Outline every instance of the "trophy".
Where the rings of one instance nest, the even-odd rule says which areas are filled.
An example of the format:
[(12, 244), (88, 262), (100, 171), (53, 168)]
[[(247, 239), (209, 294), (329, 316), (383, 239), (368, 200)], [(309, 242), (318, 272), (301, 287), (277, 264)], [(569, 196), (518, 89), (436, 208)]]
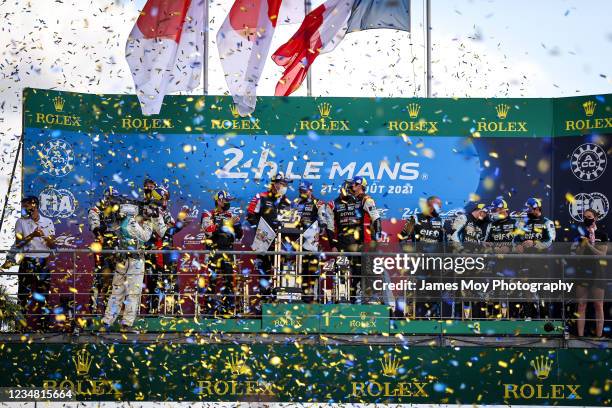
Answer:
[[(302, 291), (301, 285), (302, 273), (302, 255), (297, 255), (291, 259), (287, 256), (275, 254), (273, 265), (273, 289), (276, 295), (276, 299), (280, 301), (290, 302), (297, 302), (301, 301)], [(286, 243), (300, 253), (303, 249), (303, 231), (299, 228), (300, 216), (296, 209), (289, 209), (280, 212), (278, 218), (280, 226), (277, 231), (274, 243), (274, 251), (279, 252), (283, 250), (283, 243)], [(296, 238), (297, 237), (296, 241), (291, 240)]]

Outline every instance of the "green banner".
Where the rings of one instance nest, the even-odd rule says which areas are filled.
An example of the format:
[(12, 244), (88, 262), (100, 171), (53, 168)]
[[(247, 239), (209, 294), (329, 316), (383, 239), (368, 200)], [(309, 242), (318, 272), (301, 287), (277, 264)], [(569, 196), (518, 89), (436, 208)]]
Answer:
[(225, 134), (233, 132), (244, 134), (298, 135), (313, 132), (320, 134), (438, 136), (509, 137), (546, 137), (557, 135), (579, 134), (590, 131), (612, 131), (611, 99), (609, 95), (554, 99), (535, 98), (531, 99), (503, 98), (490, 99), (474, 98), (465, 99), (455, 98), (300, 98), (260, 97), (255, 112), (248, 117), (239, 117), (229, 96), (167, 96), (159, 115), (143, 117), (135, 95), (99, 95), (62, 92), (26, 88), (24, 92), (24, 127), (52, 128), (107, 133), (141, 133), (145, 132)]
[(270, 401), (293, 402), (380, 402), (458, 404), (596, 405), (608, 407), (611, 403), (610, 350), (584, 349), (504, 348), (465, 347), (461, 348), (408, 347), (401, 344), (387, 345), (330, 345), (322, 338), (320, 344), (303, 344), (298, 340), (282, 344), (175, 344), (161, 342), (154, 344), (3, 344), (0, 351), (1, 363), (0, 387), (33, 386), (47, 388), (70, 388), (80, 400)]

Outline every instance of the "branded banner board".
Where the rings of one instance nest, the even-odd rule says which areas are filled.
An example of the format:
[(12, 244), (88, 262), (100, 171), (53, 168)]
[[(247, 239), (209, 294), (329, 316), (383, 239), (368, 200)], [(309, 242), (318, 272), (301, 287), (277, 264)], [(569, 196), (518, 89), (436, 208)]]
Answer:
[(584, 406), (609, 406), (611, 402), (610, 381), (610, 349), (555, 349), (539, 348), (433, 347), (386, 345), (337, 345), (288, 343), (280, 345), (214, 344), (176, 344), (169, 342), (157, 344), (43, 344), (37, 343), (5, 344), (0, 351), (0, 387), (30, 387), (71, 389), (78, 400), (219, 401), (261, 401), (343, 403), (490, 404)]
[[(293, 180), (288, 197), (297, 197), (297, 184), (302, 180), (313, 182), (316, 197), (330, 202), (338, 195), (338, 188), (345, 179), (360, 175), (368, 179), (368, 188), (383, 216), (383, 246), (396, 249), (397, 234), (408, 217), (419, 211), (419, 200), (435, 194), (442, 198), (444, 217), (451, 217), (472, 199), (488, 202), (503, 195), (515, 216), (520, 216), (528, 197), (542, 198), (545, 216), (556, 221), (558, 241), (574, 239), (585, 207), (599, 210), (603, 224), (609, 224), (609, 200), (612, 195), (610, 161), (610, 134), (612, 130), (612, 95), (551, 99), (287, 98), (262, 97), (253, 116), (239, 117), (228, 97), (168, 96), (159, 116), (143, 117), (135, 96), (79, 94), (27, 88), (24, 92), (23, 194), (39, 196), (43, 215), (54, 219), (60, 248), (88, 248), (93, 238), (87, 227), (87, 212), (101, 197), (107, 185), (135, 199), (141, 196), (143, 179), (150, 178), (169, 188), (173, 215), (187, 205), (191, 222), (174, 237), (174, 245), (184, 248), (203, 248), (198, 215), (213, 207), (212, 194), (223, 188), (238, 198), (231, 209), (239, 215), (254, 195), (265, 190), (271, 174), (280, 170)], [(92, 270), (93, 259), (81, 255), (61, 258), (57, 267), (72, 270), (77, 263), (82, 271)], [(65, 286), (64, 294), (73, 286), (84, 292), (92, 278), (80, 273), (68, 279), (58, 278), (57, 284)], [(88, 295), (75, 295), (84, 303)]]

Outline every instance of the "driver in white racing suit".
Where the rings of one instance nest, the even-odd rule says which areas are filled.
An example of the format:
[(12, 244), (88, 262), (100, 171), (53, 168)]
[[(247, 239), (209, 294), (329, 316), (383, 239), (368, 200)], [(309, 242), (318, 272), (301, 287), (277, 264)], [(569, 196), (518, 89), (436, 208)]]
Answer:
[[(113, 324), (124, 306), (121, 324), (124, 329), (132, 326), (139, 311), (144, 275), (144, 257), (142, 253), (135, 252), (123, 254), (117, 264), (112, 283), (112, 292), (102, 321), (107, 327)], [(124, 217), (121, 225), (119, 243), (119, 249), (139, 251), (143, 249), (145, 243), (151, 238), (153, 231), (163, 237), (166, 229), (166, 225), (161, 215), (148, 219), (139, 215), (139, 208), (137, 204), (125, 203), (120, 206), (120, 216)]]

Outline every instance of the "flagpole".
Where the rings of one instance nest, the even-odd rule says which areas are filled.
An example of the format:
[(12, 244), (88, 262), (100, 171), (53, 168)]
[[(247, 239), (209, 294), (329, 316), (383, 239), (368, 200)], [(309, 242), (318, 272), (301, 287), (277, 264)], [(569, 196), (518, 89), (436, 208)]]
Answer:
[[(306, 79), (307, 92), (307, 96), (312, 96), (312, 71), (311, 67), (308, 67)], [(304, 0), (304, 4), (305, 16), (307, 16), (311, 10), (311, 0)]]
[(431, 97), (431, 0), (424, 0), (424, 26), (425, 60), (425, 70), (424, 74), (425, 86), (426, 90), (425, 94), (427, 98)]
[(202, 64), (203, 92), (204, 96), (208, 94), (208, 66), (207, 62), (208, 58), (208, 49), (209, 43), (208, 38), (209, 32), (209, 0), (204, 0), (203, 15), (203, 21), (204, 25), (203, 32), (203, 41)]
[(13, 181), (15, 178), (17, 164), (21, 156), (21, 152), (23, 143), (23, 132), (19, 138), (18, 143), (18, 147), (16, 153), (15, 159), (14, 159), (12, 171), (9, 179), (9, 183), (4, 204), (2, 209), (2, 213), (0, 217), (0, 230), (1, 232), (4, 223), (5, 215), (8, 203), (10, 198), (10, 194), (12, 190)]

